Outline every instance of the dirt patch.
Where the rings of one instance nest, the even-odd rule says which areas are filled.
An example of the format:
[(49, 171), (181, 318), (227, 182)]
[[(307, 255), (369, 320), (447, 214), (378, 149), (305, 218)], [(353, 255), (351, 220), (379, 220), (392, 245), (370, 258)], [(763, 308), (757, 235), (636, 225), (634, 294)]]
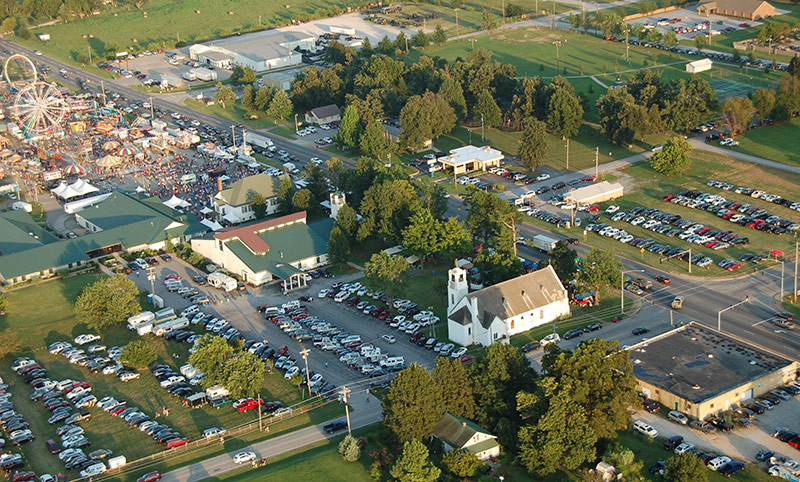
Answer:
[(559, 37), (559, 35), (555, 33), (547, 33), (543, 34), (543, 30), (538, 28), (526, 28), (521, 38), (519, 38), (518, 34), (513, 36), (508, 36), (501, 33), (493, 36), (493, 39), (502, 41), (505, 43), (529, 44), (544, 43), (550, 43), (563, 37)]

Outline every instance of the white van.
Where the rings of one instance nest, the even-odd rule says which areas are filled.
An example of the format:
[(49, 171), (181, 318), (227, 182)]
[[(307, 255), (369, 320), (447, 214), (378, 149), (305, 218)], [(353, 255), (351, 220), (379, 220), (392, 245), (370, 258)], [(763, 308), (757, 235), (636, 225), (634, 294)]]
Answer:
[(658, 435), (658, 431), (653, 427), (647, 423), (643, 421), (639, 420), (634, 420), (633, 425), (634, 429), (643, 434), (654, 438)]
[(340, 303), (344, 301), (348, 298), (349, 294), (349, 292), (342, 290), (334, 296), (334, 301), (338, 303)]
[(404, 357), (400, 356), (390, 357), (384, 360), (381, 360), (380, 363), (381, 367), (388, 368), (404, 364)]

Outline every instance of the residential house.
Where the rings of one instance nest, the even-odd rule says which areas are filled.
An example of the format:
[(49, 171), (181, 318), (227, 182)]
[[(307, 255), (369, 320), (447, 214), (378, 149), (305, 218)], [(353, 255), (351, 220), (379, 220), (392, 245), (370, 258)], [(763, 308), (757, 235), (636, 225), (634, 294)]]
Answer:
[(442, 441), (445, 453), (451, 450), (466, 450), (475, 454), (478, 459), (485, 461), (499, 456), (500, 448), (497, 437), (468, 419), (455, 416), (446, 412), (434, 427), (433, 435)]

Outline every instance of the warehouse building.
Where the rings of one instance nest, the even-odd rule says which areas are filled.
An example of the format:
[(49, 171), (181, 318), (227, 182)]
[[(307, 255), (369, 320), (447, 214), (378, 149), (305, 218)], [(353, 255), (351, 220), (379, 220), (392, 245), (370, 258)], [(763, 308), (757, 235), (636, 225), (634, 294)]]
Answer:
[(316, 37), (298, 32), (269, 30), (240, 36), (235, 36), (202, 44), (192, 45), (189, 50), (191, 59), (208, 66), (219, 68), (231, 68), (235, 65), (252, 68), (255, 72), (262, 72), (297, 65), (302, 62), (302, 54), (297, 49), (315, 51)]
[(736, 408), (796, 378), (798, 363), (728, 334), (691, 322), (628, 348), (638, 391), (668, 408), (701, 420), (724, 411)]

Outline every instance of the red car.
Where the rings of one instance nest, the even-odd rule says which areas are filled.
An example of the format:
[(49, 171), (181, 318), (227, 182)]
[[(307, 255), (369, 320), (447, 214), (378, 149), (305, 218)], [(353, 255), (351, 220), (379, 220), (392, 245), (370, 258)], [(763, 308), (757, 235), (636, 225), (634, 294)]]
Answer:
[(155, 471), (154, 472), (150, 472), (142, 476), (137, 479), (137, 482), (155, 482), (161, 479), (161, 475), (159, 472)]
[(284, 356), (288, 351), (288, 347), (284, 345), (284, 346), (278, 349), (274, 356), (275, 358), (279, 358), (280, 356)]
[(378, 315), (378, 319), (381, 320), (385, 321), (389, 317), (390, 313), (389, 311), (383, 311)]
[(115, 416), (119, 415), (122, 411), (126, 410), (128, 407), (124, 405), (121, 405), (113, 409), (110, 412), (109, 411), (110, 415)]
[(655, 279), (656, 281), (661, 283), (664, 284), (670, 284), (671, 280), (669, 277), (661, 276), (656, 276)]
[(170, 279), (180, 280), (182, 279), (181, 276), (180, 276), (176, 274), (170, 274), (166, 276), (165, 275), (165, 280), (172, 280)]
[(172, 439), (167, 441), (165, 445), (167, 449), (169, 449), (177, 447), (184, 445), (189, 442), (187, 438), (175, 438), (177, 439)]
[(597, 177), (595, 176), (585, 176), (587, 177), (583, 177), (582, 180), (588, 182), (593, 182), (597, 181)]
[(17, 482), (30, 481), (35, 478), (35, 472), (15, 472), (11, 478), (12, 482)]
[(595, 204), (593, 204), (587, 208), (586, 211), (586, 212), (590, 213), (594, 213), (599, 211), (599, 205)]
[(725, 268), (726, 270), (731, 271), (738, 269), (741, 267), (741, 263), (737, 263), (730, 265)]
[(677, 196), (671, 195), (666, 195), (661, 198), (662, 201), (669, 201), (675, 198)]
[(61, 449), (57, 443), (54, 440), (50, 439), (46, 441), (46, 445), (51, 454), (55, 454), (60, 453)]
[(619, 317), (615, 317), (611, 319), (612, 322), (617, 323), (621, 321), (621, 318)]
[(469, 355), (465, 355), (460, 358), (460, 362), (463, 364), (467, 364), (472, 362), (475, 360), (475, 356), (470, 354)]
[(240, 412), (245, 412), (250, 410), (258, 406), (257, 400), (251, 398), (245, 400), (240, 403), (234, 404), (234, 408)]

